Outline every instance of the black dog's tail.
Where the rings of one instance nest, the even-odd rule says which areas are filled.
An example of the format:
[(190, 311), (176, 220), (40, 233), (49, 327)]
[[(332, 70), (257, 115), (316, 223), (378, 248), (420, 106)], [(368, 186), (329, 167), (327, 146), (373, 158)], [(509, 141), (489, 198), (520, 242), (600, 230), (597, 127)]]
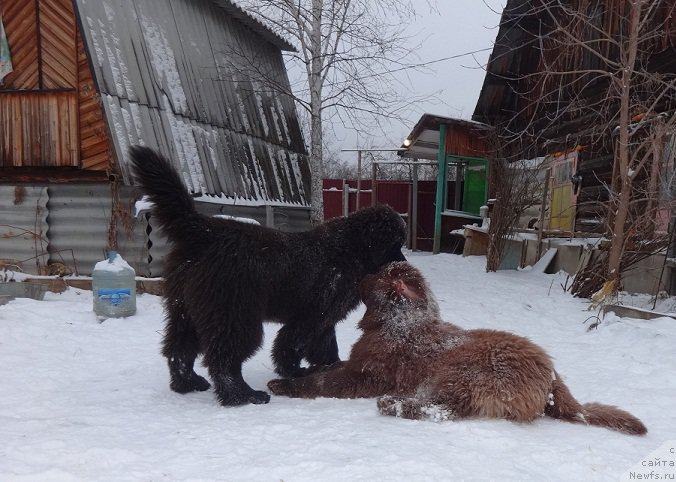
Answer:
[(139, 145), (130, 147), (130, 154), (135, 182), (149, 198), (154, 205), (153, 214), (157, 217), (166, 236), (174, 243), (190, 243), (190, 237), (205, 232), (205, 218), (197, 212), (192, 198), (179, 175), (168, 160), (152, 149)]

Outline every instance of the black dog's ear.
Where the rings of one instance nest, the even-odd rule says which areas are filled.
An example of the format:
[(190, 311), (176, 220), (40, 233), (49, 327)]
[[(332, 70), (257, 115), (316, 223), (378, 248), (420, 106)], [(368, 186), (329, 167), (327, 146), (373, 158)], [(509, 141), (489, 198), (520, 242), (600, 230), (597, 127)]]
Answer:
[(402, 248), (394, 248), (391, 254), (389, 261), (407, 261), (401, 249)]
[(359, 285), (359, 292), (361, 301), (365, 303), (368, 297), (374, 289), (374, 285), (377, 280), (378, 279), (376, 275), (370, 274), (363, 279)]

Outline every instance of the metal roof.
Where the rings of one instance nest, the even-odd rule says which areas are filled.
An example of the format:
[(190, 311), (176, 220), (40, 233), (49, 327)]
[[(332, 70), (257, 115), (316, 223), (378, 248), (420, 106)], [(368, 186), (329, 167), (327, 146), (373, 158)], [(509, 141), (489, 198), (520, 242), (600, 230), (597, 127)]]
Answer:
[(128, 165), (128, 146), (135, 144), (144, 144), (158, 149), (170, 158), (182, 173), (187, 186), (193, 193), (304, 205), (309, 203), (310, 169), (293, 99), (274, 91), (244, 70), (255, 68), (265, 69), (277, 82), (291, 90), (280, 49), (291, 47), (235, 4), (226, 0), (75, 0), (86, 46), (110, 131), (119, 169), (127, 185), (131, 183)]
[[(559, 109), (551, 102), (542, 102), (544, 94), (550, 91), (555, 94), (557, 102), (572, 103), (570, 95), (558, 90), (559, 81), (557, 76), (551, 75), (545, 87), (549, 89), (542, 93), (542, 84), (535, 90), (532, 75), (543, 69), (543, 62), (552, 69), (563, 68), (557, 63), (562, 59), (574, 66), (581, 77), (585, 71), (607, 70), (609, 66), (604, 64), (597, 55), (588, 54), (587, 49), (572, 46), (565, 56), (553, 48), (543, 49), (542, 45), (553, 28), (546, 19), (545, 10), (538, 8), (538, 3), (531, 0), (507, 0), (501, 16), (500, 25), (487, 66), (483, 84), (472, 118), (477, 121), (492, 125), (509, 122), (511, 130), (522, 117), (524, 123), (533, 123), (546, 116), (546, 108)], [(676, 28), (676, 21), (672, 14), (676, 0), (663, 0), (657, 3), (647, 28), (651, 34), (641, 41), (651, 43), (650, 47), (646, 44), (643, 49), (649, 56), (649, 62), (645, 67), (648, 71), (673, 73), (676, 66)], [(624, 8), (623, 0), (604, 0), (590, 3), (594, 8), (601, 7), (606, 12), (600, 19), (599, 25), (589, 23), (584, 29), (585, 41), (594, 46), (603, 45), (606, 50), (614, 42), (600, 42), (596, 37), (601, 34), (613, 38), (621, 34), (626, 16), (619, 13)], [(539, 129), (559, 130), (564, 123), (559, 115), (552, 115), (553, 122), (545, 121)], [(581, 128), (589, 127), (589, 119), (584, 119), (576, 111), (573, 118), (581, 123)], [(618, 51), (614, 50), (601, 54), (612, 62)], [(585, 8), (583, 4), (572, 2), (561, 2), (571, 8)], [(544, 112), (534, 113), (532, 106), (537, 104), (545, 108)], [(596, 95), (593, 88), (584, 97)], [(599, 91), (604, 91), (604, 87), (594, 87)], [(574, 103), (581, 103), (578, 97)]]
[(528, 73), (537, 67), (540, 54), (540, 50), (535, 48), (529, 49), (525, 48), (533, 41), (523, 23), (535, 21), (527, 15), (530, 5), (529, 0), (508, 0), (501, 17), (500, 25), (492, 52), (489, 58), (481, 91), (472, 118), (477, 121), (493, 125), (496, 121), (516, 114), (518, 98), (512, 82), (524, 73), (524, 68)]
[(227, 0), (211, 0), (217, 5), (225, 10), (228, 14), (237, 19), (256, 33), (263, 38), (284, 51), (297, 51), (295, 47), (285, 39), (273, 31), (261, 21), (250, 14), (235, 2)]

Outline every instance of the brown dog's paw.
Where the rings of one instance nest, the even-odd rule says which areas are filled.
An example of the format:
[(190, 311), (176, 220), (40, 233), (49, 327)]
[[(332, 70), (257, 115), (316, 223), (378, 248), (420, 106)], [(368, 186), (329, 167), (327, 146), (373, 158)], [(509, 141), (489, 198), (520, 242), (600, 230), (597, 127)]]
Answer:
[(272, 393), (276, 395), (291, 396), (293, 393), (292, 386), (293, 388), (293, 383), (292, 379), (273, 379), (268, 382), (267, 386)]
[(384, 415), (394, 416), (398, 416), (398, 406), (400, 409), (401, 403), (401, 399), (393, 397), (389, 395), (378, 397), (377, 402), (377, 407), (379, 412)]
[(328, 365), (312, 365), (306, 369), (306, 375), (307, 375), (319, 372), (324, 372), (334, 370), (343, 366), (344, 362), (340, 360)]

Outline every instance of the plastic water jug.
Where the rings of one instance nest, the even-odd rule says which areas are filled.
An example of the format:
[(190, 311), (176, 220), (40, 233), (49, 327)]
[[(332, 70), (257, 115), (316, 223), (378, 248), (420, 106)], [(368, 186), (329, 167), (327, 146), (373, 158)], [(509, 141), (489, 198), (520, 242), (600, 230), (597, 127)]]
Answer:
[(115, 251), (110, 251), (107, 259), (97, 263), (92, 273), (93, 308), (96, 315), (101, 319), (131, 316), (136, 313), (136, 293), (135, 270)]

